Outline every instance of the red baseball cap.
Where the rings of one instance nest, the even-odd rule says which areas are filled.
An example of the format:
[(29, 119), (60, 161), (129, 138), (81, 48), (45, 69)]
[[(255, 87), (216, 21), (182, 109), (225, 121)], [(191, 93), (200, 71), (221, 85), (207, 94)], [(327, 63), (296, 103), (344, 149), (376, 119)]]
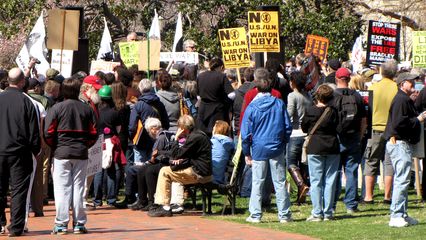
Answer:
[(342, 79), (343, 78), (349, 79), (351, 75), (351, 71), (349, 69), (345, 68), (339, 68), (336, 72), (336, 78)]
[(86, 77), (85, 77), (83, 82), (91, 85), (97, 90), (101, 89), (102, 87), (101, 83), (100, 85), (101, 79), (100, 81), (99, 77), (95, 76), (88, 76)]

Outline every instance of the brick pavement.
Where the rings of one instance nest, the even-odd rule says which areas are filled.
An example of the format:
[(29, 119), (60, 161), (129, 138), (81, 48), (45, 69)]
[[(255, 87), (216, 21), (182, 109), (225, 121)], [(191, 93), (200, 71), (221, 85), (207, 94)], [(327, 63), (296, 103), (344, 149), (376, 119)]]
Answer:
[[(279, 240), (286, 239), (313, 239), (302, 235), (293, 234), (261, 228), (248, 225), (209, 219), (201, 217), (199, 212), (188, 212), (183, 215), (177, 215), (167, 218), (151, 218), (144, 212), (125, 209), (123, 210), (105, 207), (92, 211), (88, 212), (88, 221), (87, 225), (89, 233), (85, 235), (77, 235), (71, 234), (58, 236), (50, 234), (54, 222), (55, 210), (53, 205), (45, 206), (45, 217), (29, 217), (29, 233), (18, 239), (88, 239), (92, 240), (99, 239), (157, 239), (155, 240), (171, 239), (175, 240), (182, 239), (188, 240), (203, 239), (220, 240), (225, 239), (229, 240), (266, 239), (270, 240), (279, 239)], [(8, 211), (6, 216), (10, 217)]]

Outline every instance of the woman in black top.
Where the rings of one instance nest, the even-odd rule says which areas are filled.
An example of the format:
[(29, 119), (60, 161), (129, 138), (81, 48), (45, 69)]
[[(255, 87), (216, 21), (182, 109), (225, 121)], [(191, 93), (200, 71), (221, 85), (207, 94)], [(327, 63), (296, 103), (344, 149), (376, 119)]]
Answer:
[(327, 85), (320, 85), (315, 94), (315, 105), (308, 108), (302, 121), (302, 131), (309, 134), (311, 130), (324, 112), (327, 111), (323, 121), (319, 125), (315, 132), (312, 135), (309, 143), (307, 147), (308, 161), (311, 189), (310, 187), (311, 198), (313, 209), (311, 215), (306, 221), (324, 221), (333, 219), (333, 203), (335, 195), (335, 188), (339, 163), (340, 159), (339, 152), (339, 145), (336, 128), (337, 124), (337, 111), (333, 106), (333, 89)]

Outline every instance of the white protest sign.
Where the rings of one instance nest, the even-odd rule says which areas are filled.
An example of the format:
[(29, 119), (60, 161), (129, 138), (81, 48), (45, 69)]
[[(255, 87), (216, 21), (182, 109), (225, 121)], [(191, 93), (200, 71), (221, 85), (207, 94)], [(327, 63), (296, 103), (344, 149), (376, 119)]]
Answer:
[(74, 50), (62, 50), (62, 67), (61, 64), (61, 50), (59, 49), (53, 49), (52, 51), (52, 55), (51, 68), (53, 68), (60, 71), (61, 75), (65, 78), (67, 78), (71, 77), (72, 73), (73, 54)]
[(185, 62), (191, 64), (198, 64), (199, 62), (198, 53), (196, 52), (160, 52), (160, 62), (169, 62), (174, 60), (174, 62)]
[(96, 142), (89, 150), (88, 162), (87, 169), (87, 177), (91, 176), (101, 171), (102, 169), (102, 162), (103, 142), (103, 134), (100, 134)]
[(100, 60), (96, 60), (98, 61), (92, 61), (91, 64), (90, 71), (90, 75), (95, 75), (96, 72), (101, 71), (105, 73), (113, 73), (115, 67), (120, 66), (120, 63), (118, 62), (112, 62)]

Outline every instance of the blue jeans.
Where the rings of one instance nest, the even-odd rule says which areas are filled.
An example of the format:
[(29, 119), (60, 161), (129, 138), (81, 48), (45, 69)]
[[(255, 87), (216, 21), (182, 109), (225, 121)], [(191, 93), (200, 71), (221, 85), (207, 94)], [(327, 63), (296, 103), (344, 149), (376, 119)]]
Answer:
[(308, 154), (308, 163), (310, 175), (310, 181), (311, 185), (310, 189), (312, 205), (313, 205), (312, 215), (316, 217), (333, 217), (332, 211), (335, 195), (335, 189), (337, 174), (339, 163), (340, 155), (336, 154), (328, 155), (320, 155)]
[(408, 201), (408, 191), (410, 180), (410, 175), (412, 163), (412, 148), (410, 144), (404, 141), (398, 140), (397, 139), (396, 144), (392, 144), (389, 140), (386, 145), (386, 150), (388, 153), (391, 160), (394, 171), (393, 191), (392, 196), (392, 202), (390, 208), (391, 214), (391, 218), (403, 217), (407, 217)]
[(93, 201), (95, 205), (100, 206), (102, 205), (104, 176), (106, 175), (106, 179), (107, 187), (106, 192), (107, 204), (114, 204), (116, 201), (116, 196), (117, 198), (116, 191), (116, 163), (112, 163), (110, 167), (106, 169), (102, 169), (102, 171), (95, 174), (94, 179), (94, 196)]
[(150, 151), (143, 149), (138, 149), (135, 145), (133, 150), (134, 154), (133, 156), (134, 158), (134, 163), (144, 163), (149, 160), (150, 160), (152, 151)]
[[(243, 180), (242, 179), (242, 184), (240, 194), (241, 197), (249, 197), (251, 196), (252, 184), (252, 167), (250, 166), (245, 165), (242, 176)], [(272, 186), (273, 185), (270, 171), (267, 171), (266, 181), (264, 185), (262, 196), (262, 205), (270, 205), (271, 202), (271, 198)]]
[(347, 209), (353, 210), (358, 208), (358, 168), (362, 158), (361, 151), (361, 141), (358, 135), (354, 136), (344, 138), (340, 138), (340, 149), (341, 153), (336, 186), (335, 201), (332, 207), (335, 209), (342, 187), (341, 182), (341, 172), (343, 166), (346, 178), (345, 196), (343, 201), (345, 204)]
[(290, 198), (288, 193), (285, 187), (286, 181), (286, 170), (285, 163), (284, 154), (280, 154), (280, 155), (272, 159), (264, 161), (258, 161), (254, 160), (252, 166), (252, 188), (249, 205), (249, 210), (252, 218), (257, 219), (261, 219), (262, 215), (262, 208), (261, 210), (263, 188), (266, 180), (268, 169), (270, 169), (272, 179), (276, 194), (276, 201), (278, 212), (278, 216), (279, 220), (291, 219), (290, 202)]

